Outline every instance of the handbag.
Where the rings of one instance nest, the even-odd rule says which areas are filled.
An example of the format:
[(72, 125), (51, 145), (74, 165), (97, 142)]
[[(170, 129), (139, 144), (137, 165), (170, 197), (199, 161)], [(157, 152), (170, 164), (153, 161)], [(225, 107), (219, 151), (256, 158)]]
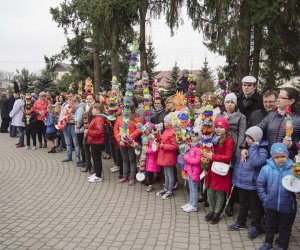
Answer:
[(231, 165), (221, 162), (213, 162), (212, 166), (211, 167), (211, 171), (216, 174), (222, 176), (226, 176), (228, 173), (230, 166)]

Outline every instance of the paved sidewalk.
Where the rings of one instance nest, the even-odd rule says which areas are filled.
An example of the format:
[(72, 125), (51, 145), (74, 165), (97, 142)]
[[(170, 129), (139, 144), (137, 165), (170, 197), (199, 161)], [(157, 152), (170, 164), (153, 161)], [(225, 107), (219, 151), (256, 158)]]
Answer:
[[(15, 148), (16, 139), (9, 138), (7, 134), (0, 134), (0, 249), (164, 249), (248, 249), (257, 249), (263, 242), (262, 236), (252, 241), (247, 238), (247, 231), (235, 232), (229, 232), (226, 227), (233, 222), (234, 218), (223, 218), (218, 225), (210, 225), (204, 221), (205, 209), (201, 205), (199, 213), (186, 214), (179, 207), (187, 202), (187, 193), (182, 186), (177, 192), (174, 199), (164, 201), (153, 192), (148, 194), (145, 187), (138, 183), (133, 187), (129, 187), (127, 183), (119, 184), (117, 174), (112, 174), (108, 171), (112, 164), (111, 160), (103, 160), (104, 166), (104, 183), (87, 183), (88, 174), (82, 173), (76, 168), (74, 163), (61, 163), (66, 153), (48, 154), (46, 149), (39, 149), (35, 151), (19, 149)], [(289, 249), (300, 249), (300, 216), (297, 216)], [(156, 184), (156, 190), (161, 189)]]

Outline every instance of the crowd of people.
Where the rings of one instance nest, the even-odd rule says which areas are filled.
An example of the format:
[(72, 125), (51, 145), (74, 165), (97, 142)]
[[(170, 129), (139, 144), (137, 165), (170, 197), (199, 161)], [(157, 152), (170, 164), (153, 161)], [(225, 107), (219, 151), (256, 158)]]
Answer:
[[(298, 151), (300, 136), (300, 117), (297, 110), (298, 94), (296, 89), (289, 87), (281, 88), (278, 92), (270, 90), (260, 95), (257, 90), (257, 80), (251, 76), (246, 76), (242, 82), (242, 90), (240, 94), (228, 93), (221, 104), (217, 96), (209, 92), (195, 98), (194, 104), (195, 118), (189, 133), (190, 143), (183, 155), (183, 173), (189, 184), (189, 202), (181, 207), (185, 213), (198, 212), (198, 202), (204, 202), (210, 209), (204, 219), (211, 224), (218, 224), (225, 209), (228, 216), (232, 216), (235, 202), (240, 204), (236, 222), (229, 226), (229, 230), (236, 231), (245, 228), (250, 209), (252, 221), (248, 231), (248, 238), (253, 239), (265, 231), (265, 243), (259, 248), (263, 250), (273, 248), (274, 235), (278, 230), (277, 249), (288, 249), (289, 241), (297, 209), (296, 194), (283, 188), (281, 181), (284, 176), (291, 173), (294, 158)], [(2, 122), (0, 131), (19, 138), (16, 148), (33, 149), (50, 147), (49, 153), (65, 151), (66, 157), (63, 162), (75, 161), (76, 165), (83, 172), (90, 172), (89, 182), (98, 183), (103, 181), (102, 170), (102, 159), (112, 158), (113, 166), (110, 171), (119, 174), (119, 182), (132, 186), (136, 184), (136, 175), (141, 152), (136, 145), (142, 145), (143, 135), (147, 132), (146, 159), (146, 192), (153, 192), (156, 179), (160, 180), (163, 188), (155, 193), (164, 200), (172, 198), (178, 187), (179, 142), (174, 125), (174, 118), (178, 104), (176, 96), (170, 96), (164, 100), (159, 97), (154, 97), (150, 115), (150, 122), (146, 122), (142, 96), (134, 95), (128, 122), (122, 114), (122, 94), (118, 94), (118, 109), (113, 120), (108, 113), (108, 105), (110, 92), (97, 98), (92, 92), (83, 97), (70, 90), (54, 98), (49, 93), (41, 92), (38, 96), (28, 93), (23, 96), (16, 90), (13, 97), (8, 97), (6, 93), (2, 93), (0, 104)], [(213, 105), (213, 135), (211, 151), (201, 150), (203, 142), (203, 107)], [(289, 139), (286, 130), (287, 119), (294, 125)], [(121, 136), (126, 121), (128, 138)], [(204, 168), (203, 162), (210, 162), (208, 168)], [(187, 88), (182, 88), (183, 93)], [(218, 172), (222, 168), (222, 174)]]

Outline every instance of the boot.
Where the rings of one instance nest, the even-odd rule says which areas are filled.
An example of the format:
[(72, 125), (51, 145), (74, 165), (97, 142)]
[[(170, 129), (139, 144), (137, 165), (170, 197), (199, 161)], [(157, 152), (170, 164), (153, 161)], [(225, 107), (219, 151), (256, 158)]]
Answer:
[(91, 166), (86, 165), (84, 168), (81, 168), (81, 172), (89, 172), (91, 170)]
[(220, 213), (214, 213), (214, 214), (210, 221), (210, 224), (217, 224), (219, 222), (220, 218)]
[(210, 211), (205, 217), (205, 221), (208, 222), (211, 220), (214, 215), (214, 212)]

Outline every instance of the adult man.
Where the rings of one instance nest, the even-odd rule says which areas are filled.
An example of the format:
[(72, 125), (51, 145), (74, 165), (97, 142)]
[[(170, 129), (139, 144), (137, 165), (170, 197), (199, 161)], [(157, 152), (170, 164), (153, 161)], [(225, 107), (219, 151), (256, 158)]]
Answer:
[(1, 133), (7, 133), (8, 131), (9, 123), (10, 119), (9, 114), (9, 104), (8, 100), (7, 93), (3, 92), (1, 96), (0, 103), (1, 121), (2, 119), (1, 126)]
[(247, 121), (252, 113), (256, 110), (264, 108), (263, 107), (263, 102), (262, 97), (257, 91), (257, 87), (256, 78), (252, 76), (245, 76), (242, 80), (242, 92), (238, 97), (237, 102), (237, 106), (241, 113), (243, 113), (246, 117)]
[(9, 115), (12, 119), (11, 124), (16, 127), (20, 135), (19, 141), (16, 145), (17, 148), (24, 147), (24, 132), (25, 124), (23, 120), (24, 112), (24, 107), (25, 103), (24, 102), (20, 97), (20, 91), (17, 83), (15, 81), (14, 83), (14, 95), (15, 101), (12, 109)]
[[(63, 131), (67, 149), (67, 157), (61, 162), (67, 162), (72, 161), (72, 141), (73, 143), (75, 148), (76, 162), (80, 162), (80, 149), (78, 143), (77, 137), (75, 131), (75, 121), (74, 116), (75, 110), (73, 110), (74, 112), (69, 113), (68, 116), (67, 120), (67, 124)], [(70, 105), (76, 93), (72, 90), (68, 90), (67, 95), (67, 99), (68, 99), (62, 106), (61, 112), (60, 115), (60, 120), (63, 118), (66, 113), (68, 109), (70, 109), (69, 105)]]
[(272, 90), (267, 90), (263, 95), (263, 104), (264, 108), (254, 111), (250, 116), (248, 120), (248, 128), (256, 125), (260, 123), (266, 115), (267, 116), (271, 111), (275, 111), (277, 107), (276, 103), (278, 95), (278, 94), (276, 91)]

